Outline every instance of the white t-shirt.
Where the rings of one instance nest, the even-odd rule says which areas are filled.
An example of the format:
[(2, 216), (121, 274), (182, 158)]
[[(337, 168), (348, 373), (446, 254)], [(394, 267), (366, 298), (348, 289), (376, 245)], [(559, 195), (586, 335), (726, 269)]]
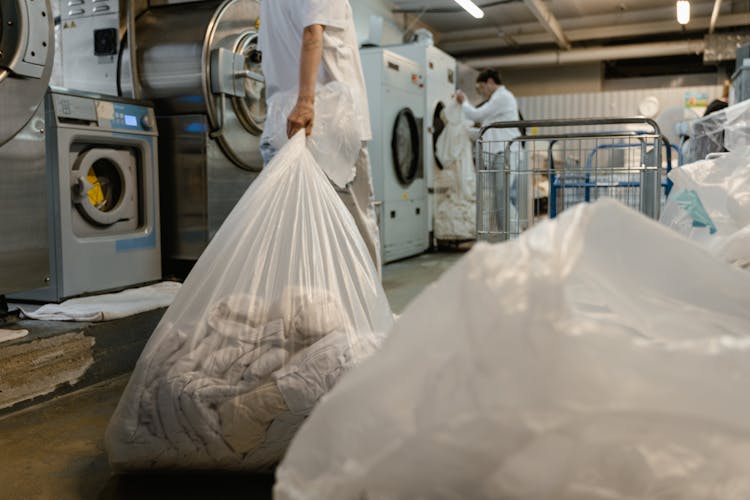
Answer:
[(348, 0), (261, 0), (259, 50), (263, 53), (262, 66), (266, 82), (266, 96), (268, 100), (278, 92), (296, 90), (299, 84), (300, 55), (303, 30), (310, 25), (319, 24), (324, 26), (322, 59), (317, 81), (320, 85), (333, 81), (342, 82), (350, 86), (354, 99), (356, 115), (360, 117), (360, 133), (362, 141), (372, 139), (367, 98), (351, 7)]
[[(518, 106), (515, 97), (505, 86), (501, 85), (484, 104), (476, 108), (465, 99), (462, 107), (467, 118), (484, 126), (497, 122), (512, 121), (519, 121)], [(519, 128), (507, 128), (503, 129), (489, 129), (485, 134), (484, 138), (486, 142), (485, 151), (497, 152), (504, 147), (501, 143), (515, 138), (521, 135)]]

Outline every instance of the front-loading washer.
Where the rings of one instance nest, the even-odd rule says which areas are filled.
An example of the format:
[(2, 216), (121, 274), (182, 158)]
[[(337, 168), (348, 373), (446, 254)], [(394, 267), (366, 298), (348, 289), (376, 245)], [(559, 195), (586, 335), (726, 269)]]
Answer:
[(75, 296), (119, 289), (161, 279), (161, 267), (157, 151), (157, 134), (153, 109), (142, 102), (83, 93), (75, 93), (53, 88), (46, 97), (47, 160), (50, 206), (50, 271), (48, 286), (19, 294), (13, 298), (56, 302)]

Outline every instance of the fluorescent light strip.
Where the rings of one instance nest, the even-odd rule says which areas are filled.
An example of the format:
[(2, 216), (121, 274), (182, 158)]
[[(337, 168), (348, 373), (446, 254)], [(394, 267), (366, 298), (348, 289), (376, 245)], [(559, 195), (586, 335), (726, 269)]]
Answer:
[(482, 9), (477, 6), (473, 1), (469, 0), (453, 0), (475, 18), (480, 19), (484, 17), (484, 13)]

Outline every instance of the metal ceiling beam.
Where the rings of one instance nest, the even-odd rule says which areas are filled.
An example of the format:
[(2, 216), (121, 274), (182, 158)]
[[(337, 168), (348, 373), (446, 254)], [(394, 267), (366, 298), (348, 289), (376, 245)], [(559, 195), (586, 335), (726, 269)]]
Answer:
[(717, 22), (721, 6), (722, 0), (715, 0), (715, 1), (710, 21), (709, 30), (709, 34), (713, 33), (716, 26), (716, 22)]
[[(674, 4), (667, 8), (661, 7), (646, 9), (620, 11), (613, 13), (572, 17), (558, 20), (569, 41), (575, 42), (572, 35), (572, 30), (595, 29), (603, 27), (614, 27), (622, 25), (632, 25), (662, 21), (669, 22), (674, 26)], [(437, 38), (442, 42), (454, 41), (459, 42), (475, 39), (492, 37), (500, 30), (513, 36), (536, 33), (547, 33), (536, 20), (522, 23), (510, 24), (502, 24), (496, 27), (476, 28), (440, 32)], [(708, 20), (714, 6), (714, 0), (707, 2), (693, 2), (691, 9), (691, 18), (696, 19), (704, 17)], [(724, 2), (720, 10), (722, 16), (732, 14), (730, 3)], [(546, 40), (552, 40), (551, 36)], [(677, 24), (678, 29), (682, 28)]]
[(566, 51), (558, 50), (554, 51), (534, 52), (526, 54), (467, 58), (461, 61), (475, 67), (516, 67), (549, 66), (611, 60), (679, 55), (684, 54), (699, 54), (705, 50), (705, 41), (701, 39), (689, 40), (635, 44), (577, 49)]
[(554, 37), (557, 44), (561, 49), (568, 50), (571, 48), (571, 44), (566, 37), (564, 31), (555, 17), (542, 0), (524, 0), (524, 4), (528, 7), (545, 29)]
[[(629, 24), (620, 24), (604, 27), (598, 27), (566, 30), (566, 35), (571, 42), (578, 42), (616, 38), (625, 38), (664, 33), (681, 33), (681, 26), (672, 20), (645, 23)], [(504, 37), (498, 37), (496, 33), (489, 30), (482, 32), (482, 36), (474, 38), (439, 40), (437, 45), (443, 50), (451, 54), (457, 55), (465, 53), (510, 47)], [(518, 45), (523, 46), (547, 44), (553, 42), (552, 36), (544, 32), (530, 33), (525, 30), (516, 31), (513, 27), (505, 27), (503, 32), (509, 34)], [(734, 27), (750, 25), (750, 13), (723, 15), (717, 22), (716, 27)], [(710, 21), (708, 17), (691, 19), (691, 29), (699, 30), (708, 28)]]

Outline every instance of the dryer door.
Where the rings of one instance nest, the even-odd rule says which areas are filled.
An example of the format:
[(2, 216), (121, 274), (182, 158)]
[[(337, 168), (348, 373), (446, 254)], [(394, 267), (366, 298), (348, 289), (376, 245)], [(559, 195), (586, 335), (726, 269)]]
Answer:
[(445, 108), (443, 101), (439, 101), (435, 108), (432, 119), (432, 141), (433, 157), (438, 168), (442, 170), (444, 167), (440, 161), (437, 154), (437, 142), (445, 127), (446, 123), (443, 118), (442, 113)]
[(92, 148), (80, 155), (74, 165), (71, 174), (72, 201), (79, 213), (89, 223), (102, 228), (126, 221), (137, 228), (138, 220), (136, 157), (132, 151), (103, 148)]
[(0, 145), (4, 144), (19, 132), (32, 117), (45, 94), (51, 73), (53, 57), (52, 13), (48, 0), (0, 0)]
[(420, 133), (418, 122), (412, 110), (408, 108), (403, 108), (398, 113), (395, 121), (392, 135), (391, 148), (394, 168), (398, 180), (403, 186), (407, 186), (411, 184), (417, 176), (419, 171), (420, 155)]

